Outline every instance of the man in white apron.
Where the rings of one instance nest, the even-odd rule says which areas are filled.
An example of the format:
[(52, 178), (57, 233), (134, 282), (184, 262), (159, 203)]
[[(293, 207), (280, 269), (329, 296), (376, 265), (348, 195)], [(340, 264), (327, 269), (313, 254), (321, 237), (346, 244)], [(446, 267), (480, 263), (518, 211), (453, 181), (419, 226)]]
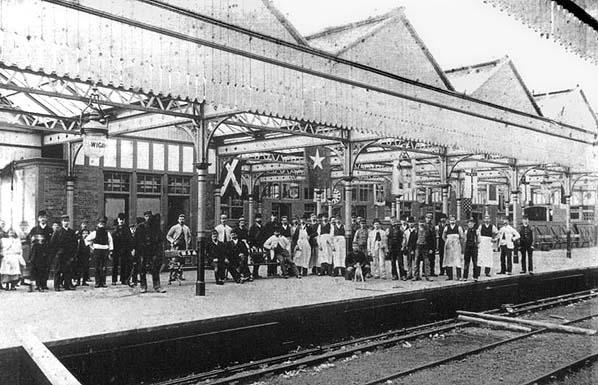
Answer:
[(388, 250), (386, 233), (380, 226), (380, 222), (378, 219), (374, 219), (373, 223), (374, 229), (369, 233), (368, 240), (368, 252), (372, 257), (373, 262), (372, 267), (374, 278), (379, 279), (377, 278), (387, 279), (387, 271), (390, 275), (390, 269), (387, 268), (386, 261), (386, 254)]
[(346, 253), (346, 246), (345, 229), (342, 223), (340, 216), (337, 216), (331, 229), (331, 234), (333, 242), (333, 254), (334, 276), (344, 276)]
[(294, 252), (294, 261), (301, 275), (307, 275), (311, 256), (310, 234), (312, 229), (307, 225), (304, 217), (299, 220), (299, 223), (293, 234), (292, 241), (292, 248)]
[(496, 226), (490, 223), (490, 217), (487, 213), (484, 217), (484, 222), (478, 229), (479, 246), (478, 255), (478, 264), (481, 270), (483, 268), (486, 277), (490, 277), (490, 272), (493, 265), (493, 241), (498, 233)]

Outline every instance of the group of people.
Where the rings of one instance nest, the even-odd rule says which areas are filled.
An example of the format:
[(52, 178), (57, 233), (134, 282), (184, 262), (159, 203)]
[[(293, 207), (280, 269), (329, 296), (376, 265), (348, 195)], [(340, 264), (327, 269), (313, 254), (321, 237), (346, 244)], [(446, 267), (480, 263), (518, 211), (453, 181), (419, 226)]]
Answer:
[[(313, 214), (292, 220), (272, 214), (270, 221), (264, 224), (260, 214), (256, 215), (254, 223), (248, 228), (244, 218), (240, 218), (236, 227), (230, 227), (227, 215), (221, 215), (206, 245), (207, 258), (214, 268), (216, 284), (224, 284), (229, 274), (235, 282), (240, 283), (260, 278), (260, 266), (266, 266), (267, 276), (281, 276), (285, 278), (292, 276), (299, 278), (308, 274), (338, 276), (352, 279), (357, 269), (362, 269), (367, 277), (376, 279), (431, 280), (435, 276), (438, 256), (438, 275), (446, 275), (448, 280), (468, 280), (470, 265), (474, 281), (478, 279), (483, 269), (485, 275), (490, 276), (495, 245), (500, 249), (500, 274), (512, 274), (514, 253), (521, 252), (521, 273), (533, 273), (533, 232), (525, 216), (518, 231), (505, 219), (500, 229), (491, 223), (488, 214), (480, 225), (471, 217), (464, 228), (458, 225), (454, 216), (441, 219), (437, 226), (432, 223), (433, 217), (430, 212), (417, 221), (412, 217), (405, 217), (400, 220), (390, 219), (390, 224), (384, 229), (380, 220), (374, 219), (370, 228), (363, 218), (353, 216), (351, 228), (347, 232), (340, 217), (330, 218)], [(146, 274), (151, 274), (154, 291), (161, 292), (160, 275), (164, 261), (164, 249), (190, 250), (192, 237), (183, 213), (164, 237), (160, 229), (160, 216), (148, 211), (132, 225), (126, 225), (126, 214), (118, 214), (113, 232), (106, 230), (106, 217), (99, 218), (92, 232), (84, 221), (77, 232), (70, 228), (70, 217), (63, 215), (59, 223), (49, 225), (45, 211), (39, 211), (37, 224), (23, 241), (30, 247), (28, 262), (23, 257), (22, 242), (12, 229), (0, 231), (0, 277), (4, 290), (14, 290), (20, 282), (38, 291), (47, 291), (50, 268), (54, 271), (53, 290), (75, 290), (76, 286), (87, 286), (90, 281), (90, 260), (95, 262), (95, 288), (105, 288), (108, 265), (112, 265), (112, 285), (122, 284), (133, 287), (139, 284), (143, 293), (147, 291)], [(180, 270), (179, 278), (184, 279)]]
[[(38, 223), (21, 242), (13, 229), (0, 233), (0, 267), (1, 281), (5, 290), (15, 290), (19, 284), (28, 285), (30, 291), (36, 290), (42, 292), (48, 290), (49, 272), (53, 270), (53, 287), (54, 291), (75, 290), (76, 286), (89, 286), (90, 278), (90, 261), (94, 262), (95, 277), (94, 284), (96, 288), (105, 288), (108, 265), (112, 266), (112, 285), (122, 284), (134, 287), (139, 284), (142, 292), (147, 292), (147, 273), (151, 274), (153, 290), (161, 293), (165, 292), (160, 283), (160, 274), (163, 264), (164, 240), (172, 249), (186, 250), (191, 248), (191, 233), (183, 214), (179, 215), (177, 224), (171, 227), (165, 238), (160, 229), (160, 216), (148, 210), (130, 226), (126, 224), (126, 215), (122, 213), (118, 214), (112, 231), (107, 230), (105, 217), (98, 218), (94, 231), (87, 228), (87, 222), (83, 222), (79, 230), (75, 232), (70, 226), (70, 217), (64, 215), (50, 227), (45, 210), (38, 213)], [(28, 261), (23, 257), (23, 244), (29, 246)]]
[(283, 278), (293, 276), (300, 278), (308, 274), (342, 276), (351, 280), (359, 267), (368, 277), (376, 279), (429, 280), (440, 275), (446, 275), (447, 280), (468, 280), (471, 265), (473, 279), (477, 282), (483, 267), (485, 276), (489, 276), (493, 265), (493, 253), (496, 245), (500, 250), (501, 270), (496, 274), (512, 274), (513, 252), (521, 251), (521, 273), (533, 273), (533, 233), (526, 216), (518, 232), (505, 219), (500, 229), (491, 223), (488, 214), (479, 226), (473, 217), (468, 219), (466, 228), (459, 226), (454, 216), (443, 217), (437, 225), (432, 224), (433, 215), (429, 213), (417, 221), (412, 217), (405, 217), (400, 220), (390, 219), (390, 224), (384, 229), (380, 220), (374, 219), (370, 228), (362, 217), (352, 217), (352, 227), (347, 233), (340, 217), (329, 218), (323, 215), (317, 216), (313, 214), (292, 220), (285, 216), (279, 219), (273, 213), (269, 222), (263, 224), (261, 215), (257, 214), (254, 223), (248, 228), (243, 217), (235, 228), (230, 226), (226, 215), (220, 215), (220, 222), (214, 229), (207, 247), (207, 254), (214, 267), (216, 283), (223, 284), (229, 273), (238, 284), (260, 278), (259, 269), (266, 264), (267, 276), (278, 276), (278, 267)]

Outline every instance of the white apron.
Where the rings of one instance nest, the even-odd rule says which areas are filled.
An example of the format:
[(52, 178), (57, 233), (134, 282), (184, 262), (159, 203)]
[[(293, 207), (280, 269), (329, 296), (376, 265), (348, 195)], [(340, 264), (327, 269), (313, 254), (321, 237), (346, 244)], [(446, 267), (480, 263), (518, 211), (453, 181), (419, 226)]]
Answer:
[(345, 267), (346, 249), (346, 242), (345, 237), (341, 235), (342, 236), (336, 236), (332, 237), (334, 247), (333, 256), (333, 264), (335, 268), (340, 267)]
[(492, 237), (480, 236), (480, 240), (478, 252), (478, 266), (483, 267), (493, 267), (493, 248)]
[(310, 263), (311, 253), (311, 247), (309, 243), (309, 239), (307, 231), (299, 228), (295, 231), (299, 231), (297, 243), (297, 248), (295, 252), (294, 261), (297, 267), (308, 268)]
[(445, 249), (443, 263), (443, 267), (457, 267), (462, 268), (464, 264), (464, 259), (463, 255), (461, 251), (461, 244), (459, 234), (448, 234), (445, 244)]
[(331, 244), (332, 240), (330, 234), (322, 234), (317, 237), (318, 245), (319, 249), (318, 250), (318, 265), (325, 263), (332, 264), (332, 249)]

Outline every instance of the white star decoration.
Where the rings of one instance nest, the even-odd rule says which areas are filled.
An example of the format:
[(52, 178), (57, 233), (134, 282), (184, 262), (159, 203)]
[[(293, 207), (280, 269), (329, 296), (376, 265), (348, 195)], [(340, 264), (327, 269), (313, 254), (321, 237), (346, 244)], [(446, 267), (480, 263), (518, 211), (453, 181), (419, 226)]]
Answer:
[(316, 149), (316, 153), (315, 156), (310, 156), (313, 162), (313, 169), (319, 168), (323, 170), (323, 166), (322, 163), (325, 159), (325, 157), (321, 157), (319, 153), (319, 149)]

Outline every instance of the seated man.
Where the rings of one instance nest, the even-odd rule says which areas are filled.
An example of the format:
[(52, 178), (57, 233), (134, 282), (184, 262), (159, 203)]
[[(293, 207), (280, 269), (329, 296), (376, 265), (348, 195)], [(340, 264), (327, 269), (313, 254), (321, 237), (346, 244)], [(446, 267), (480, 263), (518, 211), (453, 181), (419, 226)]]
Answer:
[(290, 247), (290, 243), (285, 237), (281, 236), (280, 229), (277, 227), (274, 228), (274, 234), (265, 241), (264, 248), (270, 251), (271, 255), (280, 264), (284, 279), (289, 277), (289, 268), (293, 275), (300, 279), (301, 277), (288, 251)]
[(236, 283), (242, 283), (248, 280), (253, 282), (247, 263), (249, 252), (245, 243), (238, 238), (238, 229), (233, 229), (230, 234), (231, 240), (225, 244), (229, 252), (229, 262), (228, 269)]
[(207, 260), (213, 265), (214, 269), (215, 280), (217, 285), (223, 285), (225, 280), (226, 266), (228, 262), (226, 245), (218, 240), (218, 232), (214, 229), (211, 234), (211, 240), (207, 242), (206, 249), (207, 256)]
[(368, 275), (370, 268), (369, 261), (365, 253), (360, 250), (355, 249), (348, 253), (345, 261), (346, 269), (346, 273), (345, 280), (353, 280), (355, 272), (358, 264), (361, 266), (364, 277)]

